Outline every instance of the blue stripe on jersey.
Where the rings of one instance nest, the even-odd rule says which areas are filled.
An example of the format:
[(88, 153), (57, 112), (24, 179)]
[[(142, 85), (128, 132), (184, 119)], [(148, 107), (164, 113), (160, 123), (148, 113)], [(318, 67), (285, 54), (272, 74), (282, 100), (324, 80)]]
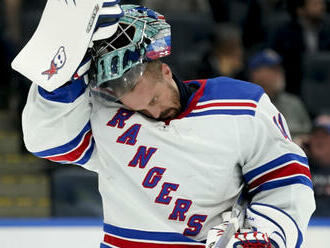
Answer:
[(171, 242), (171, 241), (176, 242), (187, 242), (192, 243), (190, 242), (200, 243), (200, 242), (190, 239), (186, 237), (179, 233), (167, 232), (159, 232), (143, 231), (139, 230), (122, 228), (118, 227), (108, 224), (104, 224), (104, 231), (110, 234), (111, 234), (125, 238), (139, 239), (144, 240), (160, 241)]
[(230, 78), (224, 77), (219, 77), (207, 80), (205, 90), (203, 95), (198, 102), (210, 101), (208, 100), (227, 99), (233, 99), (252, 100), (258, 102), (264, 92), (263, 88), (255, 84)]
[(248, 193), (252, 197), (258, 193), (262, 191), (269, 190), (276, 188), (282, 187), (294, 184), (303, 184), (313, 189), (313, 185), (310, 179), (305, 177), (306, 176), (295, 176), (295, 177), (280, 179), (281, 180), (276, 180), (264, 183), (259, 186), (254, 190)]
[(86, 88), (86, 84), (82, 76), (79, 79), (72, 81), (57, 89), (51, 92), (46, 91), (46, 90), (39, 86), (38, 87), (38, 91), (41, 96), (46, 99), (50, 101), (65, 103), (71, 103), (75, 101), (79, 96), (83, 94)]
[(74, 164), (83, 165), (88, 162), (91, 157), (92, 154), (94, 149), (95, 142), (93, 136), (92, 139), (91, 144), (90, 146), (83, 157), (83, 159), (82, 157), (79, 161), (75, 162), (74, 163)]
[(101, 243), (100, 246), (100, 248), (112, 248), (112, 246)]
[(286, 243), (285, 239), (282, 234), (276, 231), (271, 234), (276, 235), (280, 237), (284, 244)]
[(291, 153), (288, 153), (263, 165), (247, 173), (243, 176), (246, 182), (248, 182), (255, 177), (260, 174), (264, 172), (274, 168), (290, 161), (294, 161), (295, 160), (300, 162), (308, 166), (308, 159), (299, 155)]
[(33, 153), (35, 156), (42, 157), (46, 157), (55, 155), (65, 153), (72, 150), (73, 149), (78, 146), (79, 142), (80, 143), (84, 136), (86, 132), (87, 132), (91, 129), (91, 125), (90, 122), (88, 122), (83, 129), (74, 139), (67, 143), (61, 146), (49, 149), (44, 151)]
[(255, 115), (255, 111), (251, 110), (231, 110), (227, 109), (225, 110), (210, 110), (192, 113), (188, 114), (186, 117), (204, 116), (205, 115), (249, 115), (253, 116)]
[[(276, 226), (278, 227), (278, 228), (281, 232), (280, 236), (281, 238), (284, 242), (285, 245), (286, 243), (286, 238), (287, 240), (285, 232), (281, 225), (279, 225), (276, 221), (265, 215), (257, 211), (251, 207), (248, 207), (249, 210), (255, 214), (260, 216), (268, 221), (272, 223)], [(257, 205), (259, 204), (252, 203), (251, 206), (256, 205)]]

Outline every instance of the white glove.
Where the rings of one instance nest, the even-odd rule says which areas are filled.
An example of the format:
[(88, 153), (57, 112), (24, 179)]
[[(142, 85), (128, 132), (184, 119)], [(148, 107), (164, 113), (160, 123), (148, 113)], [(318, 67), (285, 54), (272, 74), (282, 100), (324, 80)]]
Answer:
[[(72, 76), (71, 80), (76, 80), (84, 76), (86, 76), (90, 68), (91, 64), (91, 56), (87, 53), (82, 61)], [(88, 84), (88, 77), (86, 77), (86, 84)]]
[[(124, 14), (119, 4), (120, 0), (106, 0), (108, 1), (104, 1), (102, 6), (100, 10), (100, 12), (95, 28), (94, 33), (92, 37), (92, 41), (95, 41), (109, 38), (110, 37), (116, 32), (118, 26), (118, 22), (119, 18), (123, 16)], [(91, 47), (92, 43), (90, 46)]]
[[(120, 0), (107, 0), (103, 2), (102, 7), (101, 7), (99, 15), (94, 31), (91, 42), (90, 41), (89, 47), (93, 47), (93, 41), (95, 41), (109, 38), (116, 32), (118, 25), (119, 18), (123, 16), (123, 12), (119, 4)], [(86, 55), (72, 76), (72, 80), (75, 80), (85, 75), (88, 71), (90, 67), (91, 63), (91, 57), (87, 51)]]
[[(226, 247), (227, 248), (234, 248), (232, 247), (239, 248), (251, 247), (262, 248), (272, 248), (271, 243), (267, 233), (265, 233), (250, 229), (240, 229), (232, 238)], [(210, 229), (208, 233), (206, 244), (206, 248), (215, 248), (215, 245), (222, 236), (225, 231), (227, 226), (229, 222), (231, 212), (226, 212), (222, 214), (223, 223)]]

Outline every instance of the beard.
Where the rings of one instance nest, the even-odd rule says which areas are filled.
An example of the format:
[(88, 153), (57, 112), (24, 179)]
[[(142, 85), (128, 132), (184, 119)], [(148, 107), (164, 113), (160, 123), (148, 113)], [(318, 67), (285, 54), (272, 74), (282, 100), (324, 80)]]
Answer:
[(173, 108), (169, 108), (164, 111), (160, 114), (160, 117), (156, 120), (161, 121), (163, 121), (171, 119), (173, 119), (179, 115), (180, 111), (179, 110), (181, 109), (177, 108), (171, 107)]
[(171, 107), (168, 108), (162, 112), (157, 120), (159, 121), (163, 121), (171, 119), (173, 119), (179, 115), (181, 111), (181, 107), (180, 96), (179, 92), (171, 85), (169, 84), (168, 86), (170, 90), (170, 99)]
[(165, 121), (173, 119), (180, 115), (182, 109), (180, 95), (179, 90), (169, 82), (168, 82), (164, 80), (163, 82), (157, 82), (166, 84), (167, 88), (166, 90), (170, 93), (166, 96), (168, 100), (164, 103), (169, 106), (164, 108), (164, 110), (160, 113), (158, 118), (156, 118), (146, 109), (138, 111), (145, 116), (152, 119), (159, 121)]
[(181, 112), (181, 106), (180, 95), (178, 91), (171, 85), (168, 85), (168, 87), (170, 91), (170, 95), (169, 100), (170, 106), (160, 113), (159, 118), (155, 118), (146, 110), (140, 111), (140, 113), (141, 113), (147, 117), (150, 118), (154, 119), (158, 121), (164, 121), (173, 119), (177, 117)]

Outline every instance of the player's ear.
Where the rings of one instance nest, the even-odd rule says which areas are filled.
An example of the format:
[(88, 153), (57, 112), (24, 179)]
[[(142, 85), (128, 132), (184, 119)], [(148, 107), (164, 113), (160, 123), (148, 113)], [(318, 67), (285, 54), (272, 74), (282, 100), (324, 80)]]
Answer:
[(172, 79), (172, 72), (170, 68), (167, 64), (163, 63), (162, 64), (162, 75), (165, 80), (168, 80)]

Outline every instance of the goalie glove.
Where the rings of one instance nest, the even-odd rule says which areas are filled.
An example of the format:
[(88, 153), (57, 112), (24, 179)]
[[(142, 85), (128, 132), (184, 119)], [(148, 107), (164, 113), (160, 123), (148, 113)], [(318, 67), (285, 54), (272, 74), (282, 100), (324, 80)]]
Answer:
[[(119, 5), (120, 0), (116, 0), (110, 1), (109, 0), (103, 2), (97, 22), (95, 26), (94, 33), (92, 37), (92, 41), (90, 42), (89, 47), (93, 47), (93, 41), (95, 41), (109, 38), (114, 34), (118, 27), (118, 22), (120, 18), (124, 14), (122, 10)], [(87, 75), (88, 71), (90, 68), (92, 58), (89, 49), (88, 49), (82, 61), (72, 76), (71, 80), (76, 80)], [(88, 84), (88, 77), (85, 77), (86, 84)]]
[(117, 30), (119, 18), (123, 15), (123, 12), (118, 4), (120, 0), (76, 1), (54, 1), (48, 0), (37, 29), (30, 40), (15, 58), (12, 64), (12, 68), (20, 73), (49, 92), (53, 91), (67, 83), (75, 72), (88, 48), (93, 45), (93, 41), (101, 39), (106, 39), (112, 36)]
[[(254, 231), (251, 229), (241, 229), (240, 232), (235, 233), (235, 234), (230, 241), (226, 247), (227, 248), (271, 248), (273, 247), (271, 243), (267, 233), (263, 233), (258, 231)], [(225, 227), (223, 223), (213, 228), (209, 231), (206, 246), (206, 248), (216, 248), (215, 246), (216, 242), (220, 239)]]
[(120, 1), (121, 0), (117, 0), (109, 1), (109, 0), (103, 2), (97, 22), (95, 26), (94, 33), (92, 37), (92, 41), (88, 47), (92, 47), (94, 41), (110, 38), (116, 31), (118, 27), (118, 22), (119, 20), (124, 14), (122, 10), (119, 5)]
[(91, 65), (92, 58), (90, 54), (90, 51), (88, 50), (84, 57), (82, 61), (72, 76), (71, 80), (76, 80), (83, 77), (85, 78), (86, 83), (87, 85), (89, 81), (88, 77), (88, 73)]
[[(271, 248), (273, 247), (267, 233), (261, 232), (254, 229), (240, 229), (239, 232), (236, 232), (227, 245), (226, 248)], [(207, 237), (206, 248), (216, 248), (217, 241), (221, 238), (227, 227), (229, 223), (230, 216), (230, 212), (224, 212), (222, 215), (224, 222), (219, 225), (212, 228), (210, 230)], [(224, 246), (220, 248), (225, 248)]]

